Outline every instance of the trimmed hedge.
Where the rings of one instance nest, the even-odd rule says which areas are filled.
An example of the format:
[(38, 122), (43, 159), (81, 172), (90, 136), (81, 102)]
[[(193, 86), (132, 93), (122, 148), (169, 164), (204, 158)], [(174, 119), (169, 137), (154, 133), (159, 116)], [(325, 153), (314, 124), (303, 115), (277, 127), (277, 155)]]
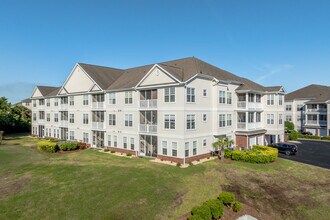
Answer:
[(214, 199), (206, 201), (203, 205), (204, 205), (208, 206), (211, 212), (212, 218), (214, 219), (218, 219), (222, 217), (223, 215), (223, 203), (218, 199)]
[(60, 144), (59, 145), (60, 149), (63, 151), (69, 151), (78, 149), (78, 142), (65, 142)]
[(288, 134), (289, 139), (292, 140), (297, 140), (299, 136), (299, 133), (297, 131), (293, 130), (292, 129), (291, 133)]
[(298, 138), (311, 139), (321, 139), (321, 137), (312, 135), (304, 135), (300, 134), (299, 133)]
[[(212, 216), (211, 211), (208, 205), (204, 204), (200, 206), (193, 207), (191, 212), (192, 216), (197, 216), (201, 218), (199, 219), (203, 219), (207, 220), (212, 219)], [(195, 218), (196, 220), (196, 217)]]
[(37, 143), (37, 147), (39, 151), (43, 151), (47, 152), (54, 153), (58, 151), (59, 151), (59, 149), (58, 145), (54, 142), (43, 140), (45, 141), (40, 141)]
[[(278, 155), (278, 150), (275, 148), (255, 145), (252, 150), (234, 150), (230, 152), (227, 152), (227, 157), (232, 159), (233, 160), (254, 163), (264, 163), (262, 164), (273, 162), (277, 159)], [(225, 155), (226, 157), (226, 153), (225, 151)]]
[(242, 207), (242, 205), (239, 201), (235, 201), (233, 204), (233, 211), (236, 212), (240, 211)]
[(330, 140), (330, 136), (324, 136), (320, 138), (322, 139), (320, 140)]
[(233, 193), (229, 192), (221, 192), (218, 198), (219, 198), (219, 202), (220, 200), (224, 205), (228, 206), (232, 206), (231, 205), (235, 200), (235, 195)]

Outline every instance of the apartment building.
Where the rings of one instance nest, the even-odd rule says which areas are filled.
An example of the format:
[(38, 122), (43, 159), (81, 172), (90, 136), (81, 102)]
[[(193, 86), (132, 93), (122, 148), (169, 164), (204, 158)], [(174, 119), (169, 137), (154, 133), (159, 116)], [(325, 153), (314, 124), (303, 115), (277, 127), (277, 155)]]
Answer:
[(25, 107), (31, 110), (32, 110), (31, 101), (31, 100), (32, 99), (29, 98), (25, 99), (13, 105), (20, 105)]
[(74, 66), (69, 76), (61, 87), (36, 86), (31, 97), (33, 109), (32, 134), (42, 137), (51, 137), (72, 140), (82, 141), (101, 148), (107, 147), (122, 152), (128, 152), (140, 156), (148, 156), (183, 163), (203, 158), (209, 156), (212, 150), (212, 144), (218, 137), (225, 136), (234, 140), (236, 148), (250, 148), (255, 144), (269, 144), (284, 140), (284, 89), (280, 86), (266, 87), (218, 68), (196, 58), (192, 57), (127, 69), (118, 69), (100, 66), (78, 63)]
[(330, 116), (330, 86), (325, 86), (312, 84), (297, 90), (290, 93), (285, 96), (285, 116), (287, 121), (291, 121), (295, 125), (295, 129), (299, 131), (308, 131), (317, 136), (326, 136), (330, 135), (330, 122), (328, 119)]

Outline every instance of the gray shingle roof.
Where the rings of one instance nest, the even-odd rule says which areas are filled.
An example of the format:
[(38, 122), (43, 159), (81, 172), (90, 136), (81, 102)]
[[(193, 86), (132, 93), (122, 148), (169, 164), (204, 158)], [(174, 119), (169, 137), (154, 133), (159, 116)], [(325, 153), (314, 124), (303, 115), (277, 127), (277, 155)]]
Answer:
[(41, 93), (44, 97), (51, 96), (53, 96), (57, 95), (57, 94), (61, 87), (44, 86), (37, 86), (37, 87)]
[(308, 86), (307, 86), (287, 94), (285, 97), (285, 101), (291, 101), (294, 99), (311, 99), (310, 103), (311, 102), (324, 102), (328, 100), (330, 100), (330, 86), (326, 86), (320, 85), (312, 84)]

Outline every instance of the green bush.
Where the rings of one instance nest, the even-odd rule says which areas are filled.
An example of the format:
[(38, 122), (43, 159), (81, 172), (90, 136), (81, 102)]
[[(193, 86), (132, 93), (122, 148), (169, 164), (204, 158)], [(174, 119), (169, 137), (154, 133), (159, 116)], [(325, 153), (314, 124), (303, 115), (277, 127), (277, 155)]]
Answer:
[(214, 199), (206, 201), (203, 205), (204, 205), (208, 206), (211, 212), (212, 218), (214, 219), (218, 219), (222, 217), (223, 215), (223, 203), (218, 199)]
[(191, 213), (194, 216), (198, 216), (201, 218), (199, 219), (208, 220), (212, 219), (212, 216), (211, 211), (209, 207), (206, 205), (204, 204), (200, 206), (193, 207)]
[(237, 212), (241, 210), (242, 206), (242, 205), (239, 201), (235, 201), (233, 204), (233, 208), (232, 206), (234, 212)]
[(194, 164), (191, 162), (189, 162), (189, 166), (193, 166)]
[(294, 130), (294, 126), (293, 122), (287, 121), (285, 121), (285, 129), (287, 130), (291, 130), (289, 131)]
[(293, 130), (294, 131), (290, 131), (292, 132), (288, 134), (289, 139), (292, 140), (297, 140), (299, 135), (299, 133), (297, 131)]
[(104, 152), (109, 152), (110, 151), (107, 147), (106, 149), (105, 147)]
[(221, 200), (223, 204), (227, 206), (231, 206), (231, 205), (235, 200), (235, 195), (233, 193), (227, 192), (222, 192), (221, 194), (220, 192), (219, 198), (220, 202)]
[(78, 143), (76, 142), (65, 142), (59, 145), (59, 146), (62, 151), (69, 151), (78, 149)]
[(114, 150), (109, 151), (112, 153), (113, 153), (117, 152)]
[(330, 136), (324, 136), (320, 139), (323, 140), (330, 140)]
[(127, 153), (126, 155), (127, 157), (131, 157), (133, 155), (131, 153)]
[(182, 164), (178, 162), (176, 165), (178, 167), (182, 166), (180, 165)]
[(77, 145), (80, 150), (87, 149), (88, 148), (87, 143), (79, 142), (78, 141)]
[(275, 148), (255, 145), (252, 150), (235, 150), (231, 151), (231, 159), (234, 160), (247, 162), (254, 163), (268, 163), (273, 162), (277, 159), (278, 155), (278, 150)]
[(225, 149), (224, 153), (225, 151), (224, 156), (226, 158), (231, 158), (231, 154), (232, 156), (231, 152), (233, 152), (227, 149)]
[(197, 215), (193, 215), (189, 217), (188, 216), (188, 220), (205, 220), (203, 218)]
[(37, 143), (37, 147), (39, 151), (42, 151), (54, 153), (60, 150), (59, 149), (59, 148), (56, 143), (49, 141), (43, 140), (45, 141), (40, 141)]
[(298, 138), (311, 139), (323, 139), (321, 137), (317, 136), (310, 135), (306, 135), (298, 134)]

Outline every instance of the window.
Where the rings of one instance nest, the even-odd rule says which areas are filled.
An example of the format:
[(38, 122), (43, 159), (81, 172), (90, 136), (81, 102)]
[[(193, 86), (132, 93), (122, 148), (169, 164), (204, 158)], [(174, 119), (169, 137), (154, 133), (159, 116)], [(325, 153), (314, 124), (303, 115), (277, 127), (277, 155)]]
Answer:
[(70, 123), (74, 123), (74, 114), (69, 114), (69, 121)]
[(50, 99), (46, 99), (46, 106), (49, 107), (50, 107)]
[(205, 139), (203, 139), (203, 147), (206, 147), (207, 143), (207, 140)]
[(267, 124), (274, 124), (274, 114), (267, 114)]
[(286, 121), (292, 121), (292, 116), (290, 115), (286, 115)]
[(89, 143), (89, 134), (87, 133), (83, 133), (83, 142), (85, 143)]
[(282, 125), (283, 123), (283, 121), (282, 114), (279, 114), (279, 124)]
[(74, 96), (70, 96), (69, 99), (69, 105), (72, 106), (74, 105)]
[(177, 157), (177, 142), (172, 142), (172, 155), (173, 157)]
[(297, 104), (297, 111), (302, 111), (303, 109), (303, 105), (299, 104), (298, 106)]
[(48, 134), (48, 128), (45, 129), (46, 133), (45, 135), (47, 138)]
[(274, 94), (268, 94), (267, 97), (267, 105), (274, 105)]
[(231, 92), (227, 92), (227, 104), (232, 104), (232, 93)]
[(232, 124), (232, 119), (231, 114), (227, 114), (227, 126), (231, 126)]
[(44, 105), (44, 99), (39, 99), (39, 103), (40, 107), (42, 105)]
[(260, 94), (256, 94), (255, 98), (256, 96), (256, 102), (259, 103), (261, 102), (261, 95)]
[(186, 88), (187, 102), (192, 103), (196, 102), (195, 101), (195, 88), (186, 87), (188, 88)]
[(250, 102), (254, 102), (254, 94), (250, 93), (248, 95), (248, 101)]
[(162, 153), (163, 155), (167, 155), (167, 141), (162, 141)]
[(327, 121), (327, 115), (319, 115), (319, 121)]
[(45, 118), (45, 112), (43, 111), (39, 111), (39, 118), (40, 120), (44, 120)]
[(88, 124), (89, 122), (88, 114), (83, 114), (83, 124)]
[(203, 97), (207, 97), (207, 89), (203, 89), (202, 92)]
[(50, 113), (47, 113), (46, 118), (47, 122), (50, 122)]
[(33, 113), (33, 121), (36, 121), (36, 113)]
[(197, 141), (193, 141), (193, 155), (197, 155)]
[(279, 105), (283, 105), (283, 95), (279, 95)]
[(170, 88), (165, 88), (164, 91), (164, 102), (175, 102), (175, 87), (168, 87)]
[(116, 114), (109, 114), (109, 125), (115, 126), (116, 124)]
[(36, 107), (36, 100), (31, 101), (33, 102), (33, 107)]
[(83, 95), (83, 105), (88, 105), (89, 103), (88, 95)]
[(225, 122), (226, 124), (225, 114), (219, 114), (219, 127), (225, 127), (226, 126)]
[(135, 147), (134, 138), (130, 138), (130, 146), (131, 150), (134, 150)]
[(227, 103), (225, 102), (226, 96), (225, 98), (226, 94), (225, 96), (225, 91), (219, 91), (219, 103)]
[(74, 140), (74, 131), (70, 131), (70, 140)]
[(125, 114), (125, 126), (128, 127), (132, 127), (133, 125), (133, 115), (131, 114)]
[(189, 142), (185, 142), (185, 157), (189, 157)]
[(111, 144), (111, 135), (108, 135), (108, 146), (111, 146), (112, 142)]
[(260, 112), (256, 112), (256, 122), (261, 122), (261, 113)]
[(114, 134), (113, 139), (114, 143), (113, 144), (114, 147), (117, 147), (117, 136), (115, 135)]
[(307, 115), (307, 120), (314, 121), (318, 120), (317, 119), (317, 115)]
[(55, 98), (54, 101), (54, 106), (58, 106), (58, 98)]
[(123, 137), (123, 148), (126, 149), (127, 149), (127, 137)]
[(193, 114), (188, 114), (187, 117), (186, 125), (186, 129), (191, 130), (191, 129), (195, 129), (195, 115)]
[(68, 97), (61, 97), (60, 100), (61, 100), (61, 104), (68, 104)]
[(133, 91), (128, 91), (126, 92), (125, 93), (125, 104), (132, 104), (133, 103), (132, 92)]
[(292, 107), (291, 105), (286, 105), (286, 111), (291, 111)]
[(116, 93), (112, 92), (110, 93), (109, 94), (109, 104), (111, 105), (115, 105), (116, 103)]
[(207, 120), (207, 114), (204, 114), (202, 115), (203, 121), (204, 122), (208, 121)]
[(164, 128), (167, 129), (175, 129), (175, 115), (166, 114), (164, 117)]
[(249, 123), (253, 123), (254, 121), (254, 112), (249, 112), (248, 115), (248, 121)]

